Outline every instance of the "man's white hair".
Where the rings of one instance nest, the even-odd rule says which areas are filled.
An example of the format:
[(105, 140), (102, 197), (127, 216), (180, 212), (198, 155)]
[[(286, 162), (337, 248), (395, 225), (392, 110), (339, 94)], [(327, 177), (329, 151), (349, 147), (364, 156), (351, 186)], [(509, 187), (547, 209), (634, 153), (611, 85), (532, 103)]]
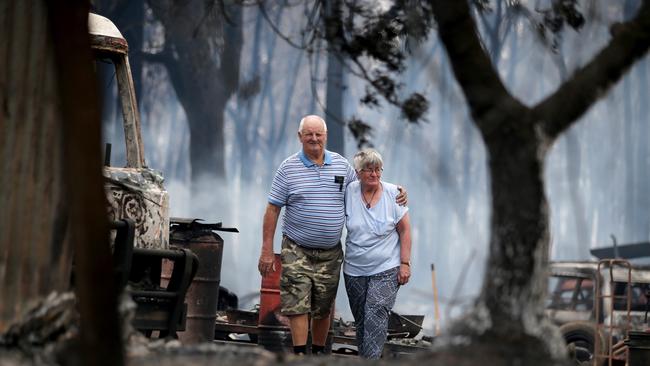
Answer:
[(316, 119), (322, 122), (324, 129), (325, 132), (327, 132), (327, 126), (325, 120), (319, 116), (315, 115), (307, 115), (301, 119), (298, 130), (299, 133), (301, 133), (303, 129), (305, 121), (311, 119)]

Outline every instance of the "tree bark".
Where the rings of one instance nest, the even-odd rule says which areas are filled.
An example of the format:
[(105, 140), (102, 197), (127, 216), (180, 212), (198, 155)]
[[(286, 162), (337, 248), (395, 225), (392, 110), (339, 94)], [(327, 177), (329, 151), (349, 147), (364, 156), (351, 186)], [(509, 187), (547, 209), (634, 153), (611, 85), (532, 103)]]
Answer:
[[(530, 124), (514, 119), (512, 123), (503, 123), (504, 128), (500, 129), (501, 135), (493, 135), (491, 140), (487, 142), (492, 201), (490, 252), (481, 298), (491, 315), (493, 322), (499, 324), (493, 331), (503, 336), (514, 335), (524, 332), (535, 334), (534, 327), (539, 326), (539, 321), (543, 316), (546, 280), (543, 274), (548, 260), (549, 233), (548, 228), (548, 206), (544, 191), (543, 176), (543, 158), (546, 150), (540, 145)], [(511, 144), (505, 144), (513, 134), (519, 135), (518, 139)], [(519, 128), (519, 133), (512, 131)]]
[(342, 6), (341, 0), (323, 0), (325, 36), (327, 41), (327, 64), (326, 105), (325, 112), (328, 123), (328, 142), (327, 146), (328, 150), (334, 151), (342, 155), (345, 154), (344, 134), (345, 128), (343, 96), (345, 92), (344, 69), (342, 54), (340, 51), (340, 43), (344, 38), (342, 22), (343, 21)]
[(344, 134), (346, 125), (344, 117), (344, 108), (343, 97), (345, 92), (344, 73), (343, 65), (339, 55), (333, 50), (329, 50), (327, 58), (328, 62), (327, 69), (326, 106), (326, 119), (328, 123), (328, 136), (327, 149), (338, 153), (345, 156), (345, 143)]
[(6, 332), (11, 324), (22, 322), (25, 310), (30, 304), (46, 297), (51, 291), (64, 292), (69, 288), (72, 250), (70, 241), (65, 240), (68, 216), (66, 200), (63, 151), (63, 120), (59, 115), (58, 82), (54, 61), (54, 45), (49, 27), (46, 4), (41, 0), (18, 2), (4, 2), (0, 14), (0, 27), (4, 30), (5, 38), (0, 46), (0, 92), (0, 99), (3, 105), (0, 115), (0, 184), (0, 301), (0, 333)]

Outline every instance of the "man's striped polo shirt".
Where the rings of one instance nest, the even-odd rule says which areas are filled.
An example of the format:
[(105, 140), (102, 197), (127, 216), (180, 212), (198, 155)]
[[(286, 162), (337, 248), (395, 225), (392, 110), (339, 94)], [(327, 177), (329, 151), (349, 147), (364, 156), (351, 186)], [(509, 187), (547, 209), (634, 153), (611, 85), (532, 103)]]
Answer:
[(357, 178), (354, 170), (346, 159), (335, 152), (325, 151), (324, 164), (319, 166), (309, 160), (302, 150), (284, 160), (276, 172), (268, 198), (271, 204), (281, 207), (286, 206), (283, 221), (283, 233), (300, 246), (312, 248), (332, 248), (339, 242), (345, 221), (344, 196), (347, 185)]

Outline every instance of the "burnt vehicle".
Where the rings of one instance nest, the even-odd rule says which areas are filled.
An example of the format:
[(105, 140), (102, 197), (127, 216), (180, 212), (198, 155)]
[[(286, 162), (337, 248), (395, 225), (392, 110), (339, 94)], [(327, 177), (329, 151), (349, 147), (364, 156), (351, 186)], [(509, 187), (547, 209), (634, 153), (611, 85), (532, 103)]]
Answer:
[[(140, 119), (133, 80), (129, 63), (127, 42), (115, 25), (107, 18), (90, 13), (88, 20), (89, 36), (95, 61), (95, 68), (103, 93), (116, 93), (118, 102), (116, 106), (121, 112), (121, 126), (123, 130), (125, 165), (120, 167), (110, 165), (111, 144), (107, 144), (103, 172), (108, 214), (112, 229), (111, 234), (116, 280), (119, 289), (127, 291), (137, 306), (131, 322), (134, 327), (149, 336), (158, 331), (158, 337), (177, 338), (176, 332), (186, 330), (187, 308), (185, 298), (198, 268), (198, 257), (188, 248), (170, 248), (170, 238), (169, 196), (163, 185), (162, 174), (146, 166), (141, 132)], [(166, 268), (165, 281), (161, 281), (162, 267)], [(107, 84), (102, 82), (102, 75), (109, 75)]]
[(550, 319), (558, 326), (566, 342), (575, 349), (576, 359), (581, 362), (594, 360), (595, 357), (624, 359), (626, 351), (623, 343), (629, 331), (645, 331), (649, 328), (646, 324), (650, 292), (650, 265), (634, 265), (622, 260), (580, 261), (551, 262), (549, 281), (549, 295), (546, 305), (546, 312)]
[(162, 174), (146, 166), (141, 132), (140, 119), (133, 80), (128, 57), (128, 46), (127, 42), (115, 25), (107, 18), (90, 13), (88, 22), (91, 45), (96, 61), (96, 70), (107, 70), (112, 75), (110, 81), (116, 81), (119, 110), (121, 109), (125, 147), (126, 163), (124, 167), (110, 166), (110, 149), (107, 148), (103, 172), (108, 203), (109, 220), (130, 219), (135, 223), (135, 248), (169, 249), (169, 196), (163, 185), (164, 180)]

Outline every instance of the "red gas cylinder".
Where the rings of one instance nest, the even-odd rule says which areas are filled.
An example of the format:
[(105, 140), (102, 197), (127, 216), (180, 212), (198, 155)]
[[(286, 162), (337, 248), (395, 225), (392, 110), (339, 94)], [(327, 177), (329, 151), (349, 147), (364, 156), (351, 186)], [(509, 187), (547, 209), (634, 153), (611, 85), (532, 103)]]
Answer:
[(281, 258), (280, 254), (275, 254), (274, 259), (275, 270), (263, 277), (262, 278), (260, 296), (260, 307), (258, 323), (259, 328), (269, 327), (276, 328), (283, 325), (288, 326), (287, 318), (280, 315), (281, 306), (280, 301), (280, 278), (282, 270)]
[(258, 334), (258, 344), (262, 346), (269, 351), (283, 353), (290, 353), (292, 349), (291, 335), (288, 327), (289, 323), (288, 318), (281, 315), (280, 286), (280, 277), (282, 272), (281, 259), (280, 254), (275, 254), (274, 260), (275, 270), (262, 278), (260, 294), (260, 308), (258, 322), (259, 333)]

